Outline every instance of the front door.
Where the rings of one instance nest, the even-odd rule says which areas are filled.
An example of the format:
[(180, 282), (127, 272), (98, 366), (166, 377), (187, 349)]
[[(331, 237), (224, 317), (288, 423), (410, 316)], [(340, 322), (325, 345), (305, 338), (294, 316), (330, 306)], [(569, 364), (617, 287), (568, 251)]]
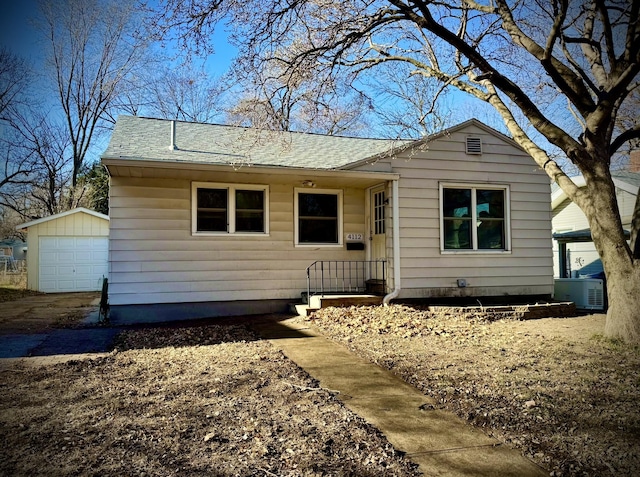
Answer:
[[(386, 194), (384, 185), (371, 190), (371, 198), (370, 202), (371, 206), (370, 234), (371, 254), (371, 260), (386, 260)], [(384, 280), (382, 264), (372, 268), (371, 279)]]

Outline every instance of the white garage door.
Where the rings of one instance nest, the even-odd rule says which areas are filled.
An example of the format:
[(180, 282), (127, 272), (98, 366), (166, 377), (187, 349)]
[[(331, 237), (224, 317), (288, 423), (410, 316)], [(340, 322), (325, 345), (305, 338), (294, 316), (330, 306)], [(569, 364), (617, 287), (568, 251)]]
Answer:
[(39, 291), (47, 292), (97, 291), (101, 289), (102, 283), (102, 278), (107, 276), (108, 266), (108, 237), (39, 237)]

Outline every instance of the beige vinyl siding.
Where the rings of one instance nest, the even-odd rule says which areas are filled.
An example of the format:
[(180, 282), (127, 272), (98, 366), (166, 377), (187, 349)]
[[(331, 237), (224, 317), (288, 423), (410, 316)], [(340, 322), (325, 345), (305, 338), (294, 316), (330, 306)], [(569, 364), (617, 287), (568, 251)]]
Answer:
[(107, 237), (109, 234), (109, 221), (105, 219), (82, 212), (78, 212), (43, 222), (29, 227), (27, 237), (28, 256), (27, 257), (27, 277), (28, 282), (27, 287), (33, 290), (37, 290), (39, 285), (39, 263), (38, 259), (40, 252), (39, 247), (40, 237), (50, 237), (63, 236), (70, 237), (74, 236), (79, 237)]
[[(294, 189), (300, 183), (270, 183), (264, 176), (254, 177), (247, 174), (183, 174), (181, 179), (155, 178), (111, 177), (110, 287), (110, 305), (131, 304), (280, 299), (299, 299), (301, 292), (306, 291), (306, 267), (316, 260), (361, 260), (365, 258), (365, 251), (347, 251), (345, 247), (294, 247)], [(269, 234), (255, 236), (235, 235), (198, 236), (191, 233), (191, 180), (199, 182), (269, 184)], [(335, 187), (343, 191), (343, 233), (364, 233), (365, 193), (363, 189)], [(332, 189), (331, 184), (323, 183), (322, 189)]]
[[(518, 148), (480, 128), (473, 127), (433, 141), (422, 151), (413, 151), (410, 157), (399, 157), (387, 160), (395, 172), (399, 173), (401, 270), (402, 284), (401, 298), (415, 298), (435, 296), (477, 296), (529, 294), (551, 294), (553, 290), (553, 266), (550, 242), (550, 186), (548, 177), (540, 171), (532, 159)], [(511, 251), (503, 252), (443, 253), (440, 249), (440, 216), (439, 187), (441, 183), (480, 185), (505, 185), (509, 187)], [(479, 155), (466, 155), (465, 142), (468, 135), (481, 137), (483, 153)], [(460, 278), (467, 279), (467, 288), (459, 289), (456, 282)]]
[(631, 224), (636, 202), (636, 195), (633, 194), (619, 188), (616, 191), (616, 195), (619, 208), (623, 227), (630, 231), (631, 228)]

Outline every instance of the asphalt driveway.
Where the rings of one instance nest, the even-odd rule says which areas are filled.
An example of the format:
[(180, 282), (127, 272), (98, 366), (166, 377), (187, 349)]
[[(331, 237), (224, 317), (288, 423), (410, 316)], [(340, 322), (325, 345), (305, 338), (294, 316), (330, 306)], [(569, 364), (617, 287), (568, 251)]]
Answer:
[(8, 296), (7, 301), (0, 300), (0, 335), (21, 333), (26, 334), (40, 333), (55, 328), (71, 327), (80, 324), (92, 312), (98, 309), (100, 292), (80, 292), (78, 293), (32, 293), (20, 295)]
[(110, 351), (114, 339), (122, 329), (99, 326), (98, 319), (99, 292), (83, 293), (39, 294), (25, 296), (18, 299), (0, 303), (0, 359), (13, 358), (56, 356), (72, 356), (90, 353), (102, 353)]

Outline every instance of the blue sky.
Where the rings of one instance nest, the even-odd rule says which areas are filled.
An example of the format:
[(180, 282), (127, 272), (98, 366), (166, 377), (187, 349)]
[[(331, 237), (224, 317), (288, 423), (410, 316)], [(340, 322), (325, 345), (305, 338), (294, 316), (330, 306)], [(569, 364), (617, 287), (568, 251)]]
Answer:
[(16, 53), (28, 59), (36, 60), (39, 57), (38, 52), (37, 41), (31, 23), (31, 19), (37, 10), (36, 0), (24, 0), (16, 1), (0, 0), (0, 10), (2, 13), (0, 16), (0, 44), (9, 48)]
[[(8, 47), (14, 52), (25, 59), (37, 69), (42, 61), (42, 53), (43, 48), (33, 25), (34, 17), (38, 12), (37, 0), (22, 0), (16, 1), (0, 0), (1, 15), (0, 16), (0, 44)], [(452, 97), (456, 105), (454, 109), (454, 122), (461, 122), (474, 116), (494, 127), (502, 129), (501, 123), (496, 120), (494, 111), (477, 101), (473, 101), (465, 94), (453, 91)], [(205, 63), (208, 73), (213, 77), (218, 77), (225, 73), (229, 67), (235, 53), (235, 49), (227, 43), (224, 27), (220, 26), (212, 40), (214, 44), (216, 53), (207, 58)], [(370, 131), (371, 135), (382, 135), (383, 131)], [(170, 44), (168, 53), (172, 52)], [(179, 67), (178, 61), (175, 67)]]
[[(37, 64), (42, 60), (41, 47), (33, 23), (38, 10), (37, 0), (0, 0), (0, 45), (8, 47), (12, 51), (29, 62)], [(214, 38), (216, 54), (206, 59), (207, 68), (212, 75), (219, 76), (227, 70), (235, 53), (235, 49), (227, 43), (225, 31), (220, 27)]]

